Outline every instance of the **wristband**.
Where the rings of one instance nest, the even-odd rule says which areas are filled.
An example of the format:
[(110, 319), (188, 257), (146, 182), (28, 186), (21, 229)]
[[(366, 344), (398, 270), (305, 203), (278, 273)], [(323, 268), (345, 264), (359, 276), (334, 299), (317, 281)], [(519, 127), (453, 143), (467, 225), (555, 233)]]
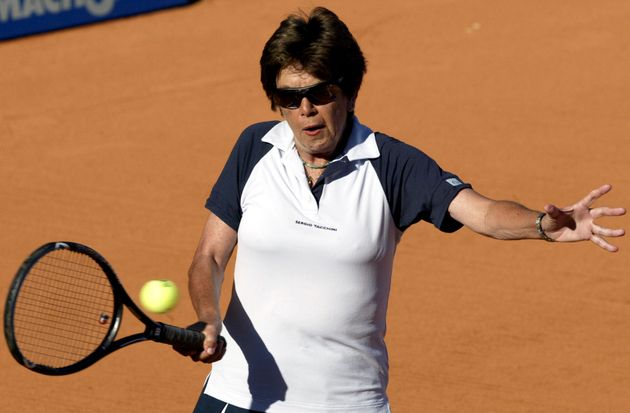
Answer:
[(547, 213), (541, 212), (538, 216), (535, 223), (536, 223), (536, 228), (538, 233), (543, 240), (550, 242), (554, 242), (554, 240), (548, 236), (545, 232), (542, 227), (542, 220), (546, 214)]

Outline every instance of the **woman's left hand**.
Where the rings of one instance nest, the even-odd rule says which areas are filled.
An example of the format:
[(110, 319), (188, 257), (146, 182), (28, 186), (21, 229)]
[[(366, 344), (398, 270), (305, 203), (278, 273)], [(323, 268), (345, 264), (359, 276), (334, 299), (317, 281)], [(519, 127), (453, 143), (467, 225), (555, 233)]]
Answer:
[(547, 214), (542, 225), (546, 234), (555, 241), (562, 242), (569, 242), (589, 240), (607, 251), (616, 252), (619, 248), (606, 241), (603, 237), (619, 237), (625, 234), (624, 229), (612, 229), (597, 225), (594, 221), (600, 217), (619, 216), (626, 214), (625, 208), (618, 208), (604, 207), (590, 208), (593, 203), (611, 190), (612, 186), (607, 184), (590, 192), (586, 197), (573, 205), (565, 208), (559, 208), (554, 205), (546, 205), (544, 209)]

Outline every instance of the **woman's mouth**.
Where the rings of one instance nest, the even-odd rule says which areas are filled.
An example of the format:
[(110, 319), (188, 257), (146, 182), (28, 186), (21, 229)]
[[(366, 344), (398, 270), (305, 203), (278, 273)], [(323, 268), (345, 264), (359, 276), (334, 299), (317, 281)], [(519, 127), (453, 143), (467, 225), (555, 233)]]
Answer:
[(315, 136), (319, 134), (324, 127), (323, 125), (314, 125), (303, 128), (303, 131), (306, 135), (311, 136)]

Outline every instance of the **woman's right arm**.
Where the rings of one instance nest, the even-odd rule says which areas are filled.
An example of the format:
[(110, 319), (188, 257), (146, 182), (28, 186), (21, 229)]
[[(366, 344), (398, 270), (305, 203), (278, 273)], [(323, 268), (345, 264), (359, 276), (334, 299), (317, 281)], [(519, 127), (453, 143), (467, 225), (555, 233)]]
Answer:
[(204, 343), (204, 351), (198, 354), (189, 354), (193, 359), (208, 363), (219, 360), (223, 355), (223, 349), (217, 349), (217, 339), (222, 329), (222, 320), (220, 308), (220, 295), (226, 266), (231, 256), (237, 241), (237, 234), (235, 230), (226, 224), (214, 214), (210, 213), (188, 272), (188, 291), (199, 321), (207, 324), (203, 331), (206, 336)]

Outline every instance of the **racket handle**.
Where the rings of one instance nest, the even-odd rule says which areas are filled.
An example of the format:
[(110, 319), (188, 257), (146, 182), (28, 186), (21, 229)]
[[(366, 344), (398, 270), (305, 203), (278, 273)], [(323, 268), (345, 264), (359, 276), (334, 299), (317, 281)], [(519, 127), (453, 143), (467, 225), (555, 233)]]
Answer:
[(196, 350), (203, 350), (203, 344), (206, 336), (201, 332), (183, 328), (161, 323), (157, 323), (161, 326), (159, 336), (156, 341), (170, 344), (183, 349)]

